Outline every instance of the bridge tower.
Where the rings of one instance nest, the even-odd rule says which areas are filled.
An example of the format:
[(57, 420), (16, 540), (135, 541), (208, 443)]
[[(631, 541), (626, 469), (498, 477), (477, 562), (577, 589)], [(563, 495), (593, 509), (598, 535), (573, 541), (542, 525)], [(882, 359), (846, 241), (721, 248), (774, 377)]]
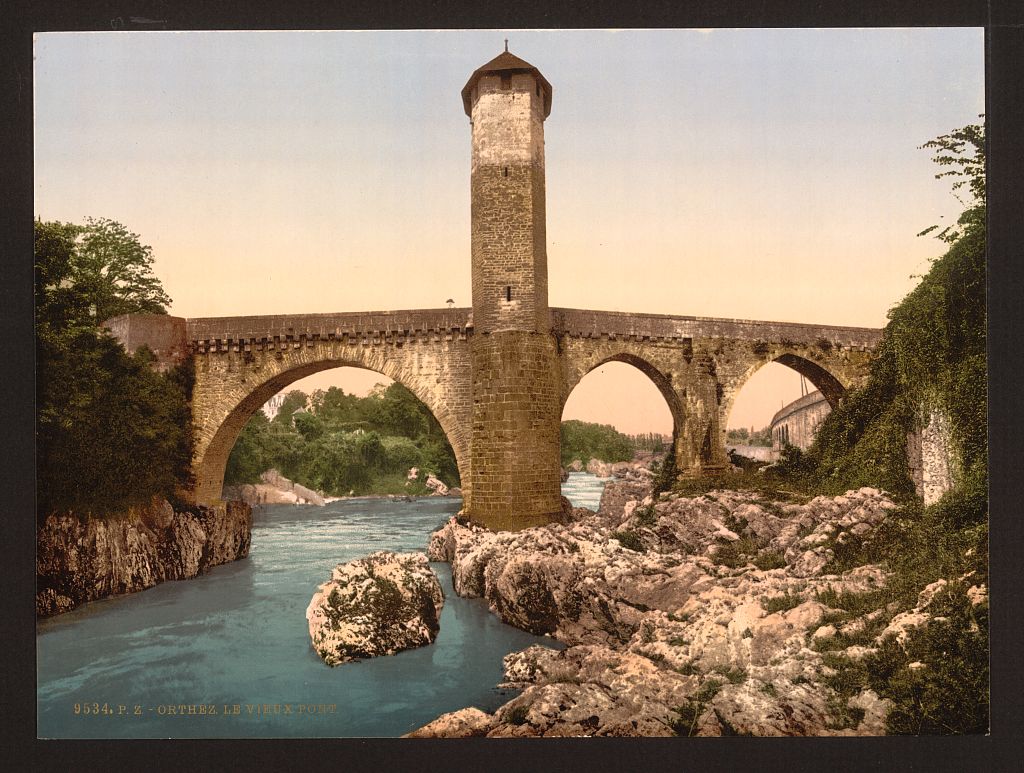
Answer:
[(494, 529), (519, 529), (547, 522), (560, 512), (560, 406), (557, 352), (548, 304), (545, 213), (544, 122), (551, 109), (552, 88), (537, 68), (506, 51), (474, 72), (461, 92), (472, 129), (471, 206), (472, 304), (473, 335), (471, 340), (472, 416), (469, 515), (472, 520)]

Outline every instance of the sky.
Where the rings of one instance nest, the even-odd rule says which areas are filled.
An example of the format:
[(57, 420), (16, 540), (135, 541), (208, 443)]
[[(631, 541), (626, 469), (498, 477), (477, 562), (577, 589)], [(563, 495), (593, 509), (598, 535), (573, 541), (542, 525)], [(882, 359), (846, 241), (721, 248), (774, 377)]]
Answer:
[[(876, 327), (943, 250), (942, 242), (915, 236), (928, 225), (952, 221), (962, 208), (920, 144), (977, 119), (984, 110), (982, 29), (738, 30), (42, 33), (35, 40), (35, 210), (41, 219), (81, 222), (88, 216), (118, 219), (154, 249), (154, 271), (174, 300), (170, 313), (185, 317), (430, 308), (470, 305), (470, 127), (459, 93), (473, 70), (499, 53), (507, 36), (510, 50), (536, 66), (553, 86), (553, 109), (545, 124), (549, 293), (551, 306)], [(563, 417), (611, 423), (626, 432), (672, 431), (668, 410), (653, 384), (632, 367), (612, 362), (589, 375), (571, 395)], [(758, 371), (738, 397), (728, 426), (764, 426), (781, 404), (801, 395), (798, 375), (774, 364)], [(339, 368), (295, 385), (308, 390), (334, 383), (361, 394), (385, 377)]]

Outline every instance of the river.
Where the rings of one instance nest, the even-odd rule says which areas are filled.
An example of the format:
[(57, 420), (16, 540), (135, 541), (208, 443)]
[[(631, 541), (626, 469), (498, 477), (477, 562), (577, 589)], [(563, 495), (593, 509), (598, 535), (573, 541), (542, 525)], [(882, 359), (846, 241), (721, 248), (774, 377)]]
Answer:
[[(472, 705), (491, 712), (516, 693), (495, 688), (502, 678), (502, 656), (535, 643), (560, 648), (551, 638), (538, 637), (500, 623), (481, 600), (456, 597), (448, 564), (431, 564), (446, 595), (437, 640), (430, 646), (329, 669), (311, 649), (304, 612), (317, 585), (327, 580), (334, 565), (380, 550), (424, 550), (430, 533), (461, 507), (461, 499), (426, 498), (407, 502), (378, 499), (339, 500), (324, 507), (278, 505), (255, 508), (249, 558), (216, 568), (194, 580), (164, 583), (146, 591), (91, 603), (64, 615), (40, 621), (37, 627), (37, 717), (39, 738), (381, 737), (401, 735), (446, 712)], [(574, 472), (562, 489), (574, 505), (596, 508), (605, 480)]]

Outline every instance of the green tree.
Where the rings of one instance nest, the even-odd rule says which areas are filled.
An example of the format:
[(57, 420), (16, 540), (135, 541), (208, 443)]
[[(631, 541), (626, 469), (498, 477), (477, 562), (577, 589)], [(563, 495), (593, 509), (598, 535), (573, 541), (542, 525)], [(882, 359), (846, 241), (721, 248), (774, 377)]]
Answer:
[(120, 223), (107, 219), (89, 218), (81, 231), (75, 262), (75, 281), (82, 286), (84, 293), (90, 297), (96, 308), (96, 318), (99, 322), (124, 314), (141, 312), (163, 314), (171, 302), (152, 270), (152, 248), (139, 242), (139, 237)]
[(314, 440), (324, 434), (325, 429), (324, 422), (315, 414), (307, 412), (296, 412), (292, 414), (292, 422), (297, 432), (307, 441)]
[[(155, 495), (171, 496), (188, 480), (190, 457), (189, 373), (182, 367), (165, 376), (151, 370), (152, 354), (144, 349), (133, 356), (98, 326), (99, 310), (113, 308), (114, 299), (121, 303), (118, 311), (164, 311), (144, 299), (166, 298), (157, 279), (148, 273), (148, 260), (136, 270), (95, 271), (96, 255), (83, 250), (83, 235), (96, 226), (36, 221), (34, 247), (37, 336), (37, 437), (38, 513), (41, 518), (59, 509), (105, 514), (147, 501)], [(113, 221), (102, 221), (114, 233)], [(119, 266), (132, 262), (126, 256)]]
[(275, 424), (289, 427), (293, 425), (293, 416), (300, 408), (304, 409), (308, 401), (308, 396), (300, 390), (291, 390), (284, 398), (280, 407), (273, 420)]
[(634, 445), (628, 437), (618, 432), (613, 426), (584, 422), (577, 420), (568, 420), (561, 423), (561, 456), (563, 466), (570, 464), (573, 460), (578, 460), (585, 464), (592, 458), (607, 462), (628, 461), (634, 457)]
[[(934, 154), (933, 161), (946, 169), (935, 175), (936, 179), (952, 177), (952, 190), (965, 209), (955, 225), (946, 226), (935, 237), (952, 244), (959, 238), (969, 226), (984, 225), (986, 213), (986, 171), (985, 124), (971, 124), (925, 143), (921, 148), (932, 150)], [(938, 229), (939, 225), (933, 225), (922, 231), (919, 236), (928, 234)], [(958, 193), (966, 186), (969, 196), (963, 199)]]

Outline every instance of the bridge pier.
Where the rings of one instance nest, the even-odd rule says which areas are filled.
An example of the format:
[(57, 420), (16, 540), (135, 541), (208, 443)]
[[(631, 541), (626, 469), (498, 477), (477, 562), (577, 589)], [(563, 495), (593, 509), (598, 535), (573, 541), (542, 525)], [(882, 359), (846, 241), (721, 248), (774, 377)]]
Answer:
[(561, 512), (560, 449), (560, 399), (553, 375), (557, 367), (557, 354), (553, 336), (527, 331), (506, 331), (475, 336), (471, 344), (473, 377), (472, 458), (471, 472), (473, 497), (468, 513), (473, 522), (495, 530), (518, 530), (550, 522)]

